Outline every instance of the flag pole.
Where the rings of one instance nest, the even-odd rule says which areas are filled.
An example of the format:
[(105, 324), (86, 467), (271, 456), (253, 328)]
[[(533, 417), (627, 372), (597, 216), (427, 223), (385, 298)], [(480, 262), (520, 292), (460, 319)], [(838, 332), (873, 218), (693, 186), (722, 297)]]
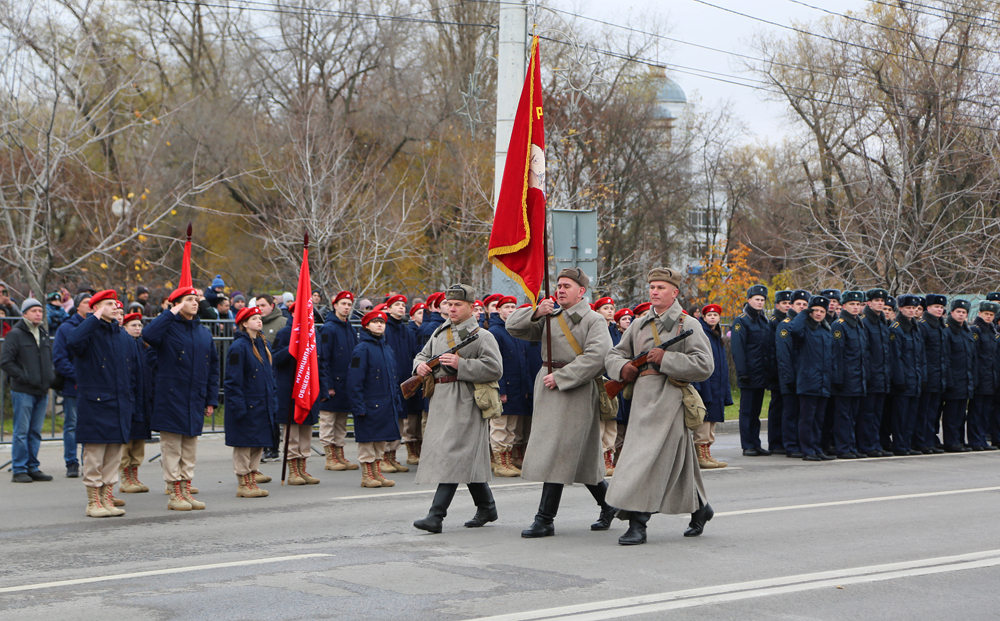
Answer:
[[(293, 390), (290, 396), (290, 401), (285, 428), (285, 432), (283, 452), (281, 480), (281, 485), (285, 485), (287, 467), (289, 443), (290, 439), (290, 428), (294, 419), (293, 417), (296, 404), (294, 394), (294, 385)], [(304, 232), (304, 251), (308, 250), (309, 240), (308, 232)], [(302, 301), (297, 300), (297, 302), (302, 303)]]
[[(544, 279), (543, 281), (545, 298), (550, 297), (549, 270), (548, 233), (548, 201), (546, 201), (544, 211), (543, 238)], [(546, 338), (546, 356), (548, 371), (548, 375), (553, 373), (552, 347), (551, 330), (551, 313), (546, 315), (546, 326), (545, 330)], [(532, 40), (537, 36), (537, 22), (532, 25)]]

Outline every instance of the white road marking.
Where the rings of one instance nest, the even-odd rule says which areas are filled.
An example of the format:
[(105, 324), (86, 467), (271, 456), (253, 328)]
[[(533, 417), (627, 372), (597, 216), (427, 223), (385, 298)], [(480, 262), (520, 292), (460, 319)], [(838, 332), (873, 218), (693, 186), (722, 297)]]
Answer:
[(899, 495), (816, 503), (741, 510), (715, 513), (715, 517), (742, 515), (804, 509), (878, 502), (953, 495), (960, 494), (1000, 491), (1000, 486), (975, 488)]
[(478, 618), (478, 621), (529, 621), (554, 619), (580, 621), (596, 621), (734, 601), (753, 598), (842, 586), (975, 569), (1000, 565), (1000, 550), (990, 550), (976, 553), (797, 575), (618, 599)]
[[(375, 499), (414, 495), (434, 494), (436, 491), (436, 486), (429, 489), (421, 490), (368, 494), (337, 497), (331, 497), (331, 500), (346, 500)], [(542, 482), (523, 482), (517, 483), (495, 485), (491, 485), (492, 490), (517, 487), (536, 486), (541, 486)]]
[(68, 580), (50, 582), (0, 588), (0, 594), (66, 586), (70, 586), (108, 581), (113, 581), (207, 570), (224, 568), (259, 565), (264, 564), (333, 556), (332, 554), (313, 553), (307, 554), (229, 562), (155, 570)]

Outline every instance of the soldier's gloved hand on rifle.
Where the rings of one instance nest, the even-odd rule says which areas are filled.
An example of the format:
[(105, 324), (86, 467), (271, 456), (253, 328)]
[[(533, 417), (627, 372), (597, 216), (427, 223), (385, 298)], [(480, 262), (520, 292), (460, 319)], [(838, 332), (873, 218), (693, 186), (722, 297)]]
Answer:
[(639, 372), (637, 368), (631, 364), (625, 364), (622, 368), (621, 373), (621, 377), (623, 382), (629, 383), (635, 381), (639, 375)]
[(660, 348), (656, 348), (651, 350), (647, 356), (647, 362), (654, 366), (658, 368), (661, 363), (664, 356), (665, 350)]

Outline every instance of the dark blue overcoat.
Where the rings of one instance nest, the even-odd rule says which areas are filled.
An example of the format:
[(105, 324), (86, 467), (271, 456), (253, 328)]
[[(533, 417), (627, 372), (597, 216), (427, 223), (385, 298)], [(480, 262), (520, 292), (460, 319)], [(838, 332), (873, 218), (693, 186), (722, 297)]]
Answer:
[(947, 386), (944, 397), (951, 400), (970, 399), (974, 396), (976, 387), (976, 375), (974, 367), (976, 359), (976, 341), (973, 337), (973, 333), (966, 321), (960, 324), (949, 318), (946, 332), (949, 342), (949, 358), (947, 362), (948, 371)]
[(869, 376), (867, 383), (867, 391), (874, 394), (883, 393), (888, 393), (890, 389), (891, 357), (889, 335), (890, 328), (882, 312), (876, 312), (867, 306), (863, 309), (861, 323), (867, 333), (868, 343)]
[(84, 320), (78, 313), (74, 314), (61, 324), (55, 334), (52, 347), (52, 361), (55, 369), (65, 380), (64, 387), (61, 392), (62, 396), (75, 398), (77, 394), (74, 357), (67, 345), (68, 337)]
[(924, 341), (915, 321), (900, 315), (898, 320), (890, 326), (891, 390), (893, 394), (909, 397), (919, 397), (922, 386), (926, 380)]
[(867, 380), (870, 374), (867, 355), (868, 349), (867, 339), (868, 333), (862, 326), (860, 317), (855, 317), (845, 311), (841, 313), (840, 318), (833, 322), (831, 327), (833, 335), (833, 356), (832, 385), (842, 387), (838, 390), (834, 388), (831, 393), (835, 396), (865, 397), (867, 388)]
[[(277, 394), (277, 423), (286, 424), (288, 420), (296, 371), (296, 360), (288, 351), (293, 324), (289, 323), (275, 334), (272, 351), (272, 355)], [(327, 387), (322, 371), (320, 377), (320, 393), (313, 405), (308, 416), (301, 424), (311, 426), (317, 424), (319, 419), (319, 412), (327, 402), (321, 401), (320, 396), (327, 396)]]
[(830, 326), (823, 322), (815, 322), (805, 311), (797, 315), (788, 326), (789, 331), (798, 344), (798, 366), (796, 376), (796, 394), (823, 397), (829, 397), (832, 383), (830, 371), (833, 363), (832, 334)]
[[(353, 349), (357, 344), (357, 332), (349, 322), (339, 319), (332, 310), (327, 315), (324, 323), (318, 332), (319, 340), (319, 364), (321, 381), (326, 387), (320, 407), (323, 411), (350, 412), (350, 401), (348, 395), (347, 375)], [(335, 393), (332, 397), (328, 396), (328, 391), (331, 387)]]
[(739, 388), (762, 389), (771, 384), (774, 353), (773, 328), (769, 325), (766, 316), (761, 312), (755, 310), (746, 304), (743, 311), (733, 322), (731, 337), (731, 347)]
[(944, 319), (925, 313), (918, 324), (924, 343), (926, 380), (922, 391), (932, 393), (945, 393), (949, 371), (948, 364), (950, 357), (950, 341)]
[(224, 385), (225, 405), (225, 441), (227, 446), (238, 447), (270, 447), (273, 441), (272, 434), (273, 425), (277, 422), (277, 390), (273, 366), (268, 354), (266, 342), (259, 334), (253, 342), (245, 331), (237, 330), (228, 352)]
[(725, 407), (733, 404), (729, 379), (729, 373), (728, 356), (720, 335), (701, 319), (698, 319), (708, 338), (712, 348), (714, 367), (712, 376), (707, 380), (692, 384), (701, 396), (706, 408), (705, 422), (725, 422)]
[[(415, 348), (416, 334), (401, 320), (397, 320), (389, 315), (384, 336), (387, 345), (392, 349), (397, 366), (396, 375), (401, 382), (412, 375), (412, 363), (417, 352)], [(411, 413), (420, 414), (422, 406), (422, 394), (416, 394), (408, 400), (403, 400), (403, 407), (399, 417), (404, 419)], [(402, 400), (402, 394), (400, 390), (400, 397)]]
[(68, 334), (67, 346), (73, 354), (78, 394), (78, 413), (76, 437), (78, 443), (122, 444), (131, 441), (131, 428), (139, 382), (137, 352), (132, 339), (115, 321), (105, 321), (92, 315)]
[(133, 414), (131, 430), (131, 440), (146, 440), (151, 439), (151, 427), (150, 423), (153, 404), (153, 366), (155, 362), (155, 356), (152, 349), (142, 341), (141, 337), (133, 338), (139, 369), (137, 387), (137, 392)]
[(502, 319), (498, 313), (491, 314), (489, 331), (497, 341), (503, 361), (503, 376), (498, 382), (500, 396), (506, 396), (506, 401), (503, 405), (503, 414), (508, 415), (530, 415), (532, 411), (532, 385), (535, 377), (530, 374), (530, 367), (528, 359), (528, 341), (515, 338), (509, 334)]
[(359, 342), (353, 350), (348, 375), (348, 393), (354, 421), (355, 438), (357, 442), (387, 442), (401, 439), (397, 420), (403, 410), (395, 354), (383, 338), (374, 336), (363, 330)]

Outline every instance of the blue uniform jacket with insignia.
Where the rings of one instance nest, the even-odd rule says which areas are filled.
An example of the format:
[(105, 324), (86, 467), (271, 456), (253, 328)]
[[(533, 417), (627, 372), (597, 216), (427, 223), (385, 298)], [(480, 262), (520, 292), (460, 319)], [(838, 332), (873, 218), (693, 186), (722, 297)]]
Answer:
[[(229, 349), (224, 384), (225, 406), (225, 445), (235, 447), (268, 447), (272, 445), (272, 427), (277, 421), (277, 390), (272, 361), (268, 354), (265, 340), (259, 335), (253, 342), (244, 331), (236, 331)], [(253, 353), (255, 348), (261, 360)]]
[(131, 426), (137, 396), (141, 392), (137, 354), (132, 338), (114, 320), (108, 322), (91, 315), (68, 334), (67, 345), (73, 356), (78, 394), (77, 443), (122, 444), (131, 441)]
[(901, 314), (897, 321), (893, 323), (890, 330), (891, 372), (891, 390), (893, 394), (909, 397), (916, 397), (920, 394), (922, 385), (926, 380), (925, 355), (923, 338), (914, 320), (905, 317)]
[[(415, 346), (416, 340), (416, 334), (401, 320), (388, 316), (384, 336), (385, 342), (392, 349), (397, 366), (396, 373), (401, 382), (410, 377), (413, 359), (418, 351)], [(408, 400), (404, 400), (400, 418), (405, 419), (411, 413), (419, 414), (421, 410), (421, 395), (417, 394)], [(402, 400), (402, 394), (400, 390), (400, 397)]]
[(924, 340), (926, 384), (923, 388), (922, 392), (939, 393), (945, 393), (949, 371), (948, 366), (950, 358), (950, 341), (944, 319), (926, 313), (917, 325)]
[(353, 418), (356, 442), (387, 442), (401, 439), (397, 421), (403, 411), (397, 363), (393, 352), (384, 339), (374, 336), (363, 330), (359, 342), (353, 350), (348, 373), (348, 391)]
[(798, 314), (789, 325), (789, 331), (799, 345), (798, 356), (798, 365), (796, 377), (796, 394), (824, 397), (829, 397), (832, 382), (830, 371), (833, 355), (832, 345), (833, 337), (829, 326), (823, 322), (816, 322), (805, 312)]
[(997, 384), (997, 374), (998, 332), (992, 324), (987, 323), (977, 316), (971, 328), (976, 338), (976, 361), (975, 365), (976, 381), (975, 395), (991, 395), (996, 392)]
[[(340, 319), (331, 311), (327, 315), (319, 333), (319, 368), (322, 382), (327, 389), (323, 391), (320, 409), (325, 411), (342, 412), (350, 412), (350, 400), (347, 394), (347, 375), (353, 349), (357, 344), (357, 333), (351, 323)], [(331, 387), (336, 393), (332, 396), (328, 396), (328, 391)]]
[(833, 339), (832, 395), (837, 396), (862, 397), (866, 395), (867, 381), (869, 374), (867, 352), (867, 332), (861, 325), (861, 319), (851, 315), (845, 311), (831, 326)]
[(497, 313), (490, 316), (490, 326), (489, 331), (497, 341), (503, 361), (503, 376), (498, 382), (500, 396), (506, 396), (506, 401), (503, 405), (503, 415), (531, 415), (533, 402), (532, 397), (534, 376), (530, 374), (530, 367), (528, 359), (529, 342), (510, 335), (506, 328), (505, 323)]
[(790, 332), (790, 325), (797, 313), (790, 309), (786, 318), (776, 325), (775, 332), (775, 354), (779, 385), (782, 394), (796, 395), (795, 387), (798, 364), (798, 344)]
[(962, 399), (970, 399), (975, 395), (976, 381), (976, 375), (974, 367), (976, 359), (976, 342), (974, 335), (967, 322), (959, 324), (949, 317), (946, 332), (949, 342), (948, 377), (945, 398), (953, 400)]
[(766, 388), (771, 382), (771, 370), (773, 366), (773, 332), (763, 313), (745, 305), (743, 312), (735, 320), (732, 327), (731, 342), (731, 349), (740, 388), (759, 389)]
[(881, 312), (876, 312), (866, 306), (863, 310), (861, 322), (868, 335), (868, 347), (869, 375), (867, 385), (868, 392), (875, 394), (889, 392), (891, 359), (889, 340), (889, 326)]

